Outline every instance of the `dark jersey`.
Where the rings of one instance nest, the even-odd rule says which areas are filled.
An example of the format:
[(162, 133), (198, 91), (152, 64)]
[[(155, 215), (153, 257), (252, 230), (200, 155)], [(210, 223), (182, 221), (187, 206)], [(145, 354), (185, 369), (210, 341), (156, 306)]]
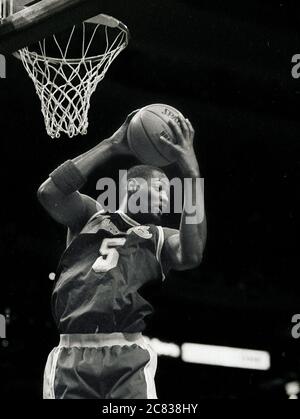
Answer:
[(119, 211), (112, 214), (96, 213), (66, 250), (61, 259), (57, 274), (57, 281), (54, 288), (52, 299), (52, 309), (59, 330), (62, 334), (85, 333), (112, 333), (116, 332), (131, 333), (142, 332), (145, 327), (144, 318), (153, 312), (152, 306), (141, 296), (140, 291), (143, 286), (153, 281), (163, 280), (160, 258), (164, 239), (163, 229), (154, 225), (140, 225), (123, 213)]

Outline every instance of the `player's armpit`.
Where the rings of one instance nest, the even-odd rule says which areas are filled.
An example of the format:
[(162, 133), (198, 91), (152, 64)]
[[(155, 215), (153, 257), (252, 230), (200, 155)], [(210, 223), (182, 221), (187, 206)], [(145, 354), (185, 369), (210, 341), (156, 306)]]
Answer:
[(74, 235), (81, 230), (87, 222), (93, 215), (101, 210), (101, 206), (93, 199), (78, 192), (66, 196), (59, 190), (51, 179), (49, 179), (38, 189), (38, 199), (41, 204), (54, 220), (68, 227)]

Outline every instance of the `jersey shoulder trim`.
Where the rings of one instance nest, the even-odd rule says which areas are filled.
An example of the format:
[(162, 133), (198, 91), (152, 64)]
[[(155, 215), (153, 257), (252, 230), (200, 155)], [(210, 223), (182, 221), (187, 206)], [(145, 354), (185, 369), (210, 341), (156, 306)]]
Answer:
[(101, 210), (93, 215), (87, 222), (85, 226), (86, 226), (92, 221), (100, 216), (104, 216), (103, 215), (107, 214), (105, 210), (101, 209), (103, 210)]
[(157, 227), (158, 231), (158, 239), (156, 253), (156, 257), (159, 264), (161, 268), (162, 277), (162, 281), (164, 281), (166, 277), (164, 272), (162, 263), (161, 258), (162, 249), (164, 244), (165, 238), (164, 229), (160, 226)]
[(140, 224), (131, 218), (126, 214), (122, 211), (121, 210), (117, 210), (116, 213), (119, 214), (120, 217), (128, 224), (133, 227), (138, 226), (140, 226)]

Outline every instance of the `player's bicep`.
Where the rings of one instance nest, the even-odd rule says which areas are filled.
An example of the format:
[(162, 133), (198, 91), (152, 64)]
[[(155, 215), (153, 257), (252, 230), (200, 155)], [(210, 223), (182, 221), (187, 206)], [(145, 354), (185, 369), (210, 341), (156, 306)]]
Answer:
[(38, 195), (38, 199), (42, 205), (51, 216), (55, 220), (61, 224), (67, 226), (73, 231), (77, 231), (81, 229), (92, 215), (100, 210), (96, 201), (78, 192), (78, 191), (66, 196), (54, 184), (50, 178), (48, 181), (43, 184), (39, 190)]
[(87, 223), (93, 216), (95, 214), (102, 210), (102, 208), (100, 204), (96, 201), (90, 197), (86, 195), (80, 194), (81, 196), (82, 203), (84, 207), (82, 215), (80, 219), (78, 218), (75, 224), (71, 225), (68, 225), (67, 244), (68, 246), (74, 239), (81, 231)]

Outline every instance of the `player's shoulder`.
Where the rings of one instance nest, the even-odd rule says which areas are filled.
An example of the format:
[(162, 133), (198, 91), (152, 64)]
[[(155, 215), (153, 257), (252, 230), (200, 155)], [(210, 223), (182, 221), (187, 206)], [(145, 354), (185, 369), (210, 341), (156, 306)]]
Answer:
[(88, 224), (93, 221), (97, 219), (103, 219), (104, 217), (107, 218), (111, 216), (111, 213), (108, 212), (103, 209), (101, 209), (93, 214), (88, 220), (86, 224)]

